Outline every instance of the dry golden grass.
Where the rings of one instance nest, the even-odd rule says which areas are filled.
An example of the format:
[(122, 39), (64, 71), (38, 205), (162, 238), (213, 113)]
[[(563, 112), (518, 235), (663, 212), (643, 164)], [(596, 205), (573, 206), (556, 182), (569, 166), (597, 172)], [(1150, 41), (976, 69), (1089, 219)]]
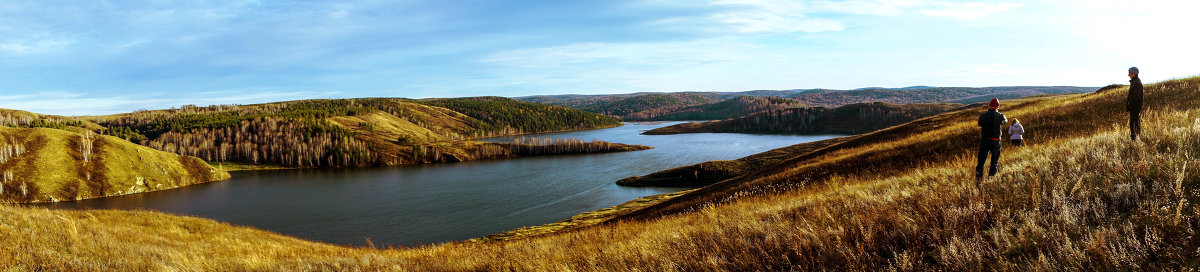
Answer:
[[(1031, 133), (1030, 145), (1005, 149), (1001, 174), (977, 186), (973, 179), (974, 149), (960, 147), (959, 140), (973, 146), (973, 121), (974, 110), (943, 115), (872, 134), (791, 160), (773, 171), (726, 181), (722, 190), (701, 189), (678, 198), (699, 194), (730, 193), (651, 206), (645, 220), (622, 220), (576, 230), (507, 241), (451, 243), (406, 249), (344, 248), (303, 241), (248, 228), (231, 226), (207, 220), (145, 212), (109, 211), (58, 211), (0, 206), (0, 262), (15, 264), (15, 270), (57, 269), (70, 270), (394, 270), (433, 271), (683, 271), (762, 270), (1018, 270), (1175, 270), (1200, 267), (1200, 239), (1196, 231), (1200, 224), (1200, 173), (1200, 111), (1191, 106), (1200, 101), (1200, 77), (1147, 86), (1148, 111), (1144, 116), (1144, 141), (1131, 144), (1122, 124), (1121, 91), (1015, 102), (1006, 112), (1022, 119)], [(854, 141), (875, 138), (875, 143)]]

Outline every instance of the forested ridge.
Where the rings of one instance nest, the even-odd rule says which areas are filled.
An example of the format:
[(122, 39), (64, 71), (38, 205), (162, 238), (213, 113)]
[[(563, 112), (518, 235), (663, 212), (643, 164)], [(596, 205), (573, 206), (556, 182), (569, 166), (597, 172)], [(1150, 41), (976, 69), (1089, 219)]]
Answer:
[(328, 99), (294, 101), (249, 105), (219, 105), (204, 107), (188, 105), (175, 109), (133, 112), (125, 114), (81, 118), (104, 126), (101, 132), (161, 150), (199, 157), (209, 161), (280, 165), (300, 167), (350, 167), (464, 160), (495, 152), (461, 141), (477, 138), (565, 130), (608, 127), (620, 125), (615, 118), (563, 107), (519, 101), (496, 97), (433, 99), (418, 100), (398, 98)]
[(614, 118), (574, 109), (558, 106), (526, 102), (500, 97), (472, 97), (470, 98), (443, 98), (416, 100), (416, 103), (450, 109), (484, 122), (477, 130), (476, 136), (497, 136), (561, 130), (580, 129), (614, 126), (619, 125), (619, 121)]
[(742, 117), (717, 121), (686, 123), (654, 129), (643, 133), (653, 135), (688, 133), (776, 133), (799, 134), (860, 134), (901, 124), (924, 117), (946, 112), (964, 106), (960, 104), (941, 103), (900, 105), (889, 103), (878, 102), (853, 104), (830, 109), (821, 107), (804, 107), (762, 111)]
[(666, 121), (697, 120), (716, 120), (746, 116), (753, 113), (765, 111), (801, 107), (807, 106), (803, 102), (787, 98), (773, 97), (758, 97), (743, 96), (716, 103), (678, 108), (667, 108), (647, 110), (627, 115), (625, 119), (633, 121), (661, 120)]
[[(1094, 91), (1093, 87), (1047, 86), (956, 87), (935, 87), (916, 86), (904, 88), (867, 88), (848, 90), (820, 89), (761, 90), (738, 92), (692, 92), (646, 93), (599, 95), (554, 95), (519, 97), (519, 100), (559, 105), (612, 116), (628, 121), (705, 120), (715, 120), (743, 116), (714, 113), (706, 116), (703, 109), (691, 108), (718, 109), (710, 106), (741, 97), (772, 98), (781, 98), (792, 99), (808, 106), (832, 108), (853, 104), (876, 102), (884, 102), (900, 104), (929, 103), (960, 103), (964, 104), (984, 102), (994, 97), (1002, 99), (1012, 99), (1037, 95), (1079, 93)], [(680, 111), (689, 111), (687, 118), (672, 113)]]

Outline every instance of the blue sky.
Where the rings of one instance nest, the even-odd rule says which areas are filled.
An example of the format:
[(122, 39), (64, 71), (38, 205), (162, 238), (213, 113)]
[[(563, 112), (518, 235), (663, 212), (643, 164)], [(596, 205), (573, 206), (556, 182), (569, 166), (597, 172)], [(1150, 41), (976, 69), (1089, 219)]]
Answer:
[(1125, 82), (1124, 69), (1139, 65), (1146, 82), (1200, 74), (1200, 38), (1191, 33), (1200, 25), (1200, 1), (1112, 1), (1104, 0), (1024, 1), (857, 0), (839, 1), (710, 0), (496, 1), (82, 1), (78, 2), (2, 0), (0, 4), (0, 107), (63, 115), (105, 114), (183, 105), (240, 104), (311, 98), (514, 96), (545, 94), (595, 94), (649, 91), (740, 91), (760, 89), (899, 87), (918, 85), (951, 86), (1073, 85), (1096, 86)]

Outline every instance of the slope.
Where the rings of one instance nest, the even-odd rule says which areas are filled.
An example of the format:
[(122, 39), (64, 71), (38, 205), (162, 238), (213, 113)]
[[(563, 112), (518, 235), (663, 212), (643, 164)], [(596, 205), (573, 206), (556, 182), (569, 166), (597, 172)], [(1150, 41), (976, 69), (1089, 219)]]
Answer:
[(115, 137), (98, 135), (88, 128), (96, 125), (60, 117), (46, 116), (6, 110), (1, 116), (11, 117), (19, 114), (18, 121), (0, 127), (0, 203), (22, 203), (67, 201), (161, 190), (220, 180), (229, 178), (228, 173), (211, 167), (203, 161), (194, 157), (176, 155), (137, 145)]
[(801, 92), (787, 97), (799, 100), (811, 105), (831, 108), (851, 104), (873, 102), (886, 102), (900, 104), (927, 103), (972, 103), (985, 102), (995, 97), (1007, 100), (1030, 96), (1077, 93), (1087, 92), (1097, 89), (1093, 87), (1042, 86), (1009, 86), (1005, 87), (983, 87), (979, 88), (957, 87), (901, 88), (896, 89), (878, 88), (869, 88), (850, 90), (816, 90)]
[(749, 174), (787, 159), (805, 154), (823, 148), (856, 138), (853, 136), (846, 136), (799, 144), (775, 149), (734, 160), (711, 161), (664, 170), (642, 176), (628, 177), (617, 181), (616, 184), (623, 186), (652, 186), (675, 187), (700, 187), (742, 175)]

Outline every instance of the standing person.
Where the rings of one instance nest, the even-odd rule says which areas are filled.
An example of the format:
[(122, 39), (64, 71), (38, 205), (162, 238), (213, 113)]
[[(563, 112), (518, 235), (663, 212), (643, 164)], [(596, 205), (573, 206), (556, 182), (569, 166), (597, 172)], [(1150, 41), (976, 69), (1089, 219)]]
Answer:
[(1141, 130), (1140, 123), (1140, 115), (1142, 111), (1143, 101), (1143, 86), (1139, 77), (1139, 71), (1137, 67), (1132, 67), (1128, 69), (1128, 73), (1130, 85), (1127, 100), (1126, 108), (1130, 115), (1130, 121), (1129, 125), (1131, 141), (1137, 141), (1139, 135)]
[(981, 181), (983, 177), (984, 164), (990, 154), (991, 162), (989, 172), (989, 176), (994, 176), (998, 171), (998, 161), (1001, 149), (1001, 142), (1002, 126), (1007, 123), (1007, 119), (1004, 114), (998, 112), (999, 102), (998, 98), (993, 98), (988, 105), (990, 109), (979, 116), (978, 124), (981, 128), (981, 138), (976, 171), (976, 180)]
[(1023, 133), (1025, 132), (1023, 127), (1017, 118), (1013, 118), (1013, 125), (1009, 127), (1008, 132), (1010, 136), (1010, 143), (1014, 146), (1018, 146), (1022, 145), (1023, 141)]

